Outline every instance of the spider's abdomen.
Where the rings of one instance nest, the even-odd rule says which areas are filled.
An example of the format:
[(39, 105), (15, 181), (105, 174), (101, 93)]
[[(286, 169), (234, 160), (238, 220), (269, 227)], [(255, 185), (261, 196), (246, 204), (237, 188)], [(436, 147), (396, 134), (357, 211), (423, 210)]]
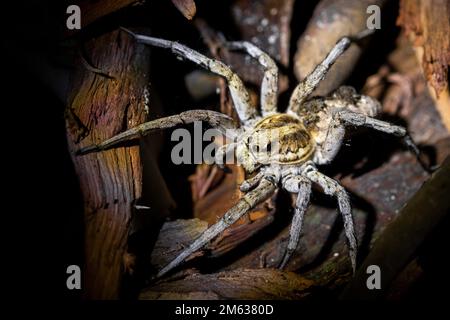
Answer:
[(295, 117), (287, 114), (275, 114), (264, 118), (256, 124), (249, 139), (249, 149), (259, 163), (266, 164), (270, 163), (289, 164), (301, 163), (310, 159), (314, 150), (314, 145), (310, 134), (301, 121)]

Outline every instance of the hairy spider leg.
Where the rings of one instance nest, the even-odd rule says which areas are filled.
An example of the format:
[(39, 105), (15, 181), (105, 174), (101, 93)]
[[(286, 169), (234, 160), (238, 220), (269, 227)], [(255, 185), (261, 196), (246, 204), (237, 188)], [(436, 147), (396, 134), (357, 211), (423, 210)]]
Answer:
[(179, 125), (191, 123), (198, 121), (208, 122), (212, 127), (217, 128), (222, 134), (230, 134), (235, 130), (226, 130), (229, 129), (236, 129), (236, 126), (232, 118), (228, 116), (218, 112), (207, 110), (191, 110), (179, 114), (158, 119), (144, 123), (114, 136), (100, 143), (81, 148), (75, 154), (80, 155), (110, 149), (124, 142), (129, 141), (144, 136), (149, 133), (173, 127)]
[[(403, 142), (417, 158), (424, 171), (431, 172), (431, 169), (422, 160), (420, 156), (420, 151), (417, 146), (413, 141), (407, 131), (404, 127), (395, 125), (388, 122), (376, 119), (365, 115), (361, 113), (344, 109), (336, 112), (329, 127), (336, 130), (340, 127), (343, 131), (344, 126), (362, 126), (371, 128), (397, 137), (402, 138)], [(320, 150), (326, 157), (326, 150), (332, 150), (331, 154), (338, 152), (332, 148), (336, 148), (336, 143), (332, 140), (335, 140), (331, 134), (329, 139), (328, 135)]]
[(280, 269), (283, 269), (289, 261), (293, 253), (296, 249), (300, 239), (303, 223), (304, 215), (308, 207), (311, 191), (311, 182), (304, 177), (300, 176), (295, 176), (290, 179), (285, 181), (283, 185), (286, 190), (290, 192), (297, 193), (297, 198), (295, 206), (295, 212), (292, 221), (290, 231), (289, 241), (282, 261), (279, 266)]
[(356, 42), (372, 33), (372, 30), (365, 30), (353, 37), (344, 37), (340, 39), (320, 64), (316, 66), (314, 70), (303, 80), (299, 83), (292, 93), (287, 111), (288, 112), (298, 113), (302, 105), (314, 90), (318, 87), (319, 83), (323, 80), (331, 67), (336, 61), (350, 46), (352, 42)]
[(241, 189), (239, 190), (243, 192), (247, 192), (250, 190), (254, 188), (258, 185), (260, 181), (264, 176), (265, 172), (261, 171), (252, 177), (248, 179), (243, 181), (239, 188)]
[(227, 47), (234, 50), (243, 50), (253, 58), (257, 60), (264, 68), (264, 74), (261, 86), (261, 92), (260, 96), (261, 102), (261, 112), (263, 116), (268, 115), (277, 111), (278, 87), (278, 68), (276, 64), (270, 56), (252, 43), (244, 41), (239, 41), (235, 42), (230, 42), (226, 43)]
[(331, 98), (324, 99), (324, 102), (332, 116), (324, 140), (316, 144), (316, 148), (313, 161), (317, 164), (322, 165), (331, 163), (340, 149), (345, 133), (345, 128), (343, 123), (337, 119), (336, 114), (342, 110), (346, 110), (368, 116), (376, 116), (381, 108), (380, 102), (368, 96), (362, 95), (358, 95), (352, 88), (352, 97), (349, 99), (344, 99), (335, 95), (346, 87), (339, 87)]
[(234, 106), (239, 118), (244, 124), (256, 117), (257, 113), (256, 109), (251, 107), (249, 94), (242, 81), (229, 67), (220, 61), (209, 58), (198, 52), (176, 42), (166, 40), (142, 35), (136, 34), (129, 30), (124, 28), (121, 28), (125, 31), (130, 34), (139, 42), (147, 45), (169, 49), (178, 56), (189, 60), (199, 65), (212, 72), (224, 77), (227, 81), (228, 85), (234, 104)]
[(218, 167), (226, 172), (229, 172), (229, 169), (224, 165), (227, 163), (227, 159), (232, 158), (233, 158), (234, 161), (234, 154), (237, 143), (233, 142), (231, 143), (225, 144), (221, 146), (216, 150), (215, 159), (215, 163)]
[(225, 215), (216, 223), (210, 227), (187, 248), (183, 251), (173, 260), (167, 265), (159, 271), (155, 278), (161, 277), (180, 264), (193, 253), (205, 246), (210, 241), (238, 220), (238, 219), (257, 205), (271, 196), (276, 189), (276, 185), (269, 179), (262, 179), (258, 187), (244, 195), (238, 202), (238, 203), (225, 213)]
[(338, 182), (318, 171), (316, 167), (311, 162), (305, 169), (303, 174), (309, 179), (320, 186), (323, 190), (325, 194), (337, 197), (339, 210), (343, 218), (345, 234), (349, 245), (349, 254), (353, 271), (354, 274), (356, 267), (357, 244), (350, 201), (349, 197), (345, 189)]

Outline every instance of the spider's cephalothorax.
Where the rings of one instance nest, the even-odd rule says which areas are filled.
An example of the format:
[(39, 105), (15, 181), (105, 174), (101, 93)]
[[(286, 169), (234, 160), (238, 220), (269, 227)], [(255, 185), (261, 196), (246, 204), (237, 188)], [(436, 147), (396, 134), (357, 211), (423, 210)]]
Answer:
[(241, 124), (238, 128), (232, 119), (221, 113), (204, 110), (194, 110), (141, 124), (98, 144), (81, 148), (77, 154), (85, 154), (120, 146), (120, 143), (133, 139), (154, 131), (197, 121), (204, 121), (224, 132), (228, 129), (240, 129), (240, 133), (235, 142), (219, 148), (216, 154), (217, 165), (222, 164), (223, 157), (229, 152), (230, 146), (249, 177), (240, 185), (240, 190), (245, 193), (235, 206), (225, 213), (219, 221), (210, 227), (188, 247), (158, 273), (158, 278), (179, 265), (192, 254), (203, 247), (254, 207), (272, 195), (278, 187), (297, 195), (297, 199), (286, 252), (280, 263), (281, 269), (285, 266), (296, 247), (299, 241), (304, 215), (308, 206), (312, 183), (318, 185), (326, 194), (336, 197), (344, 223), (345, 234), (348, 241), (351, 264), (354, 272), (356, 265), (357, 244), (348, 194), (338, 182), (318, 171), (315, 164), (328, 164), (334, 159), (342, 143), (346, 126), (365, 126), (402, 138), (409, 147), (418, 155), (418, 150), (404, 128), (372, 118), (379, 112), (380, 104), (370, 97), (357, 94), (353, 88), (341, 87), (328, 97), (309, 97), (337, 59), (350, 45), (352, 41), (356, 41), (367, 35), (367, 30), (351, 38), (347, 37), (340, 39), (322, 62), (295, 88), (285, 113), (277, 113), (278, 69), (273, 60), (259, 48), (248, 42), (238, 42), (226, 43), (230, 49), (243, 50), (258, 61), (264, 69), (264, 75), (261, 87), (261, 107), (260, 112), (250, 106), (249, 94), (239, 77), (224, 63), (209, 58), (179, 43), (132, 33), (131, 31), (124, 29), (138, 41), (148, 45), (171, 49), (176, 55), (189, 60), (225, 78), (237, 113)]
[(263, 165), (276, 164), (284, 165), (300, 164), (310, 160), (314, 150), (314, 143), (310, 134), (298, 117), (292, 115), (276, 113), (265, 117), (255, 123), (246, 133), (236, 149), (236, 155), (245, 169), (247, 173), (252, 173), (258, 168)]

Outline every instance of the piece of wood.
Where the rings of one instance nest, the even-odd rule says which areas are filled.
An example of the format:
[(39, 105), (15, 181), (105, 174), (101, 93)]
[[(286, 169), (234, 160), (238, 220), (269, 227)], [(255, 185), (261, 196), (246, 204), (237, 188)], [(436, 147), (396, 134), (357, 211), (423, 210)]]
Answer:
[(421, 47), (423, 51), (422, 64), (426, 77), (438, 95), (446, 89), (448, 90), (448, 67), (450, 63), (450, 2), (447, 0), (402, 0), (400, 3), (400, 10), (397, 24), (401, 26), (412, 41), (415, 47)]
[[(199, 219), (179, 219), (164, 224), (160, 231), (160, 235), (157, 240), (151, 255), (151, 264), (159, 270), (165, 266), (174, 259), (187, 247), (191, 244), (192, 240), (198, 238), (208, 227), (208, 223)], [(200, 250), (196, 256), (200, 256), (204, 253)]]
[(194, 1), (192, 0), (172, 0), (172, 2), (183, 15), (186, 19), (191, 20), (192, 20), (196, 13), (196, 6)]
[[(405, 122), (407, 128), (416, 144), (434, 146), (436, 150), (435, 162), (440, 165), (445, 158), (449, 149), (446, 145), (446, 140), (450, 139), (450, 104), (447, 91), (441, 94), (439, 100), (435, 99), (434, 89), (430, 89), (422, 72), (421, 64), (411, 43), (402, 32), (397, 39), (397, 47), (387, 56), (387, 62), (380, 67), (378, 72), (367, 79), (361, 93), (378, 99), (382, 104), (384, 114), (390, 117), (401, 117)], [(441, 112), (442, 108), (447, 109), (448, 116)], [(440, 102), (444, 103), (447, 99), (446, 106), (439, 106)]]
[(240, 269), (236, 270), (211, 274), (195, 274), (173, 281), (162, 281), (156, 285), (142, 291), (139, 298), (143, 300), (154, 299), (166, 300), (183, 299), (207, 299), (211, 300), (226, 299), (251, 299), (256, 300), (265, 299), (302, 299), (308, 297), (314, 290), (314, 282), (297, 275), (291, 272), (282, 271), (274, 269)]
[(68, 102), (66, 123), (69, 147), (78, 177), (84, 200), (85, 222), (85, 255), (84, 290), (86, 298), (103, 299), (118, 298), (122, 259), (126, 249), (127, 235), (133, 204), (141, 196), (142, 170), (138, 146), (116, 148), (103, 152), (80, 156), (74, 156), (75, 151), (81, 147), (100, 142), (118, 133), (142, 123), (146, 118), (146, 87), (148, 82), (149, 52), (144, 46), (136, 46), (132, 38), (120, 31), (114, 31), (88, 41), (85, 46), (94, 64), (112, 77), (106, 77), (92, 72), (80, 66), (75, 72)]
[[(397, 219), (388, 226), (381, 237), (377, 240), (368, 256), (364, 261), (356, 274), (342, 295), (342, 299), (350, 299), (373, 300), (381, 298), (394, 279), (407, 264), (424, 241), (450, 212), (450, 203), (447, 198), (450, 191), (450, 156), (445, 162), (410, 200), (400, 213)], [(380, 290), (368, 290), (366, 284), (367, 275), (366, 270), (369, 265), (378, 265), (382, 273)]]
[(448, 76), (448, 68), (450, 64), (450, 2), (447, 0), (402, 0), (400, 3), (400, 10), (397, 24), (401, 26), (416, 50), (417, 59), (421, 63), (424, 74), (430, 87), (430, 93), (436, 103), (437, 108), (446, 127), (450, 132), (450, 102)]

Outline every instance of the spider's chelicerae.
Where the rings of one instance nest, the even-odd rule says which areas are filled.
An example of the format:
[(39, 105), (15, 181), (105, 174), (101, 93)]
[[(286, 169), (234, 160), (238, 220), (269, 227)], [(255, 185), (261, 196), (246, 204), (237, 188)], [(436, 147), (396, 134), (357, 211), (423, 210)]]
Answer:
[[(324, 193), (337, 198), (339, 210), (343, 217), (345, 233), (348, 242), (350, 259), (354, 272), (356, 265), (357, 245), (349, 197), (344, 188), (335, 180), (319, 172), (315, 165), (327, 165), (334, 159), (342, 144), (346, 126), (364, 126), (403, 138), (406, 144), (418, 155), (418, 150), (404, 128), (372, 118), (381, 110), (379, 102), (367, 96), (357, 94), (353, 88), (341, 87), (328, 97), (309, 97), (333, 64), (353, 42), (359, 40), (370, 32), (365, 31), (354, 37), (344, 37), (338, 41), (323, 61), (302, 81), (296, 87), (290, 99), (286, 112), (277, 112), (278, 79), (278, 67), (269, 56), (256, 46), (248, 42), (231, 42), (226, 45), (231, 49), (242, 50), (258, 61), (264, 69), (264, 75), (261, 86), (261, 111), (250, 106), (249, 95), (241, 79), (224, 63), (207, 57), (185, 46), (175, 42), (136, 34), (124, 29), (139, 42), (148, 45), (170, 49), (175, 54), (191, 61), (225, 78), (241, 125), (237, 128), (234, 121), (222, 113), (204, 110), (194, 110), (144, 123), (117, 135), (103, 142), (80, 149), (78, 153), (83, 154), (108, 149), (128, 140), (159, 130), (196, 121), (203, 121), (220, 130), (234, 129), (239, 132), (237, 141), (233, 142), (236, 157), (240, 162), (248, 175), (255, 173), (241, 184), (240, 190), (246, 194), (216, 223), (209, 228), (156, 275), (160, 277), (179, 265), (192, 254), (203, 247), (246, 213), (273, 194), (279, 186), (289, 192), (297, 194), (294, 214), (291, 226), (289, 242), (280, 267), (284, 267), (298, 244), (305, 212), (308, 206), (312, 184), (320, 186)], [(258, 154), (267, 151), (272, 136), (276, 136), (279, 144), (278, 151), (267, 157), (259, 157)], [(216, 154), (217, 159), (223, 158), (231, 145), (221, 146)], [(250, 140), (257, 141), (254, 145), (250, 148)]]

